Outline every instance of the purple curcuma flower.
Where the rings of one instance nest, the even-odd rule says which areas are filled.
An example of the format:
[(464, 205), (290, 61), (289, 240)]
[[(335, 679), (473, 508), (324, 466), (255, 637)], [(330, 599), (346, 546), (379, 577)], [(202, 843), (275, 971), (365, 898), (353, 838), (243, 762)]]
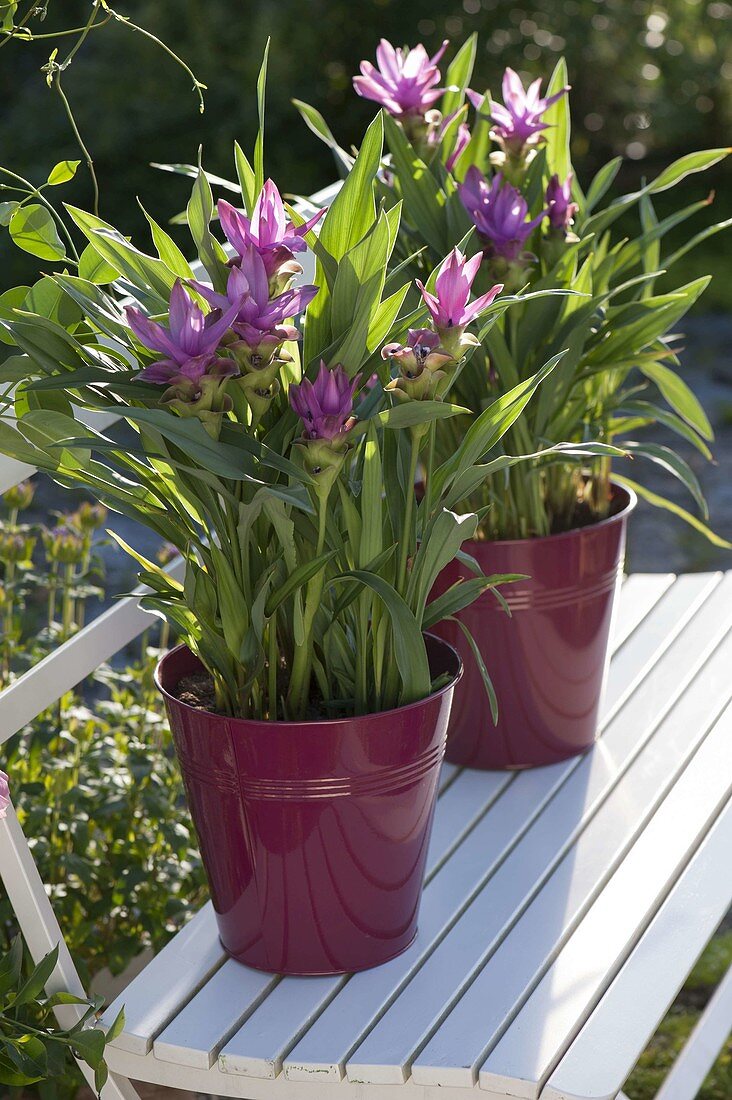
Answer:
[(350, 380), (342, 366), (338, 365), (330, 371), (322, 360), (315, 383), (304, 377), (299, 384), (291, 384), (289, 388), (290, 405), (303, 422), (305, 436), (311, 440), (325, 440), (331, 442), (346, 433), (352, 425), (353, 399), (360, 380), (360, 373)]
[(282, 264), (291, 259), (293, 253), (304, 251), (306, 247), (304, 237), (326, 212), (324, 208), (298, 228), (288, 218), (279, 192), (272, 180), (267, 180), (255, 203), (251, 219), (224, 200), (219, 200), (217, 209), (222, 227), (228, 240), (240, 258), (244, 256), (250, 247), (254, 247), (263, 259), (268, 277), (272, 276)]
[(503, 288), (501, 284), (493, 286), (490, 291), (468, 304), (471, 288), (483, 260), (482, 252), (467, 260), (456, 246), (440, 267), (435, 284), (435, 294), (429, 293), (420, 281), (416, 282), (433, 320), (435, 326), (444, 342), (444, 333), (450, 329), (462, 330), (488, 307)]
[(577, 204), (571, 200), (573, 175), (571, 172), (562, 184), (557, 174), (553, 175), (547, 187), (545, 199), (547, 204), (549, 222), (552, 228), (566, 232), (573, 220), (574, 215), (579, 208)]
[(171, 292), (169, 311), (169, 327), (152, 321), (138, 309), (127, 306), (126, 313), (129, 326), (140, 341), (148, 349), (162, 353), (165, 357), (144, 368), (137, 377), (142, 380), (157, 384), (166, 384), (180, 376), (195, 382), (207, 373), (237, 373), (237, 367), (231, 360), (217, 357), (216, 350), (237, 316), (238, 306), (226, 302), (227, 312), (211, 312), (207, 316), (188, 294), (180, 282), (176, 282)]
[[(569, 91), (568, 86), (551, 96), (544, 98), (540, 97), (541, 79), (534, 80), (525, 90), (519, 75), (508, 66), (503, 75), (502, 88), (504, 104), (492, 102), (490, 108), (490, 116), (494, 124), (492, 136), (501, 143), (506, 151), (514, 155), (520, 154), (524, 147), (537, 144), (540, 133), (549, 126), (542, 118), (543, 113)], [(483, 107), (484, 97), (470, 92), (471, 103), (479, 110)]]
[(270, 300), (269, 293), (269, 282), (264, 261), (254, 246), (248, 246), (242, 255), (240, 265), (231, 268), (228, 279), (226, 295), (217, 293), (209, 286), (196, 282), (191, 283), (199, 293), (216, 308), (234, 312), (231, 325), (234, 332), (252, 348), (256, 348), (263, 344), (274, 347), (289, 339), (296, 339), (299, 331), (291, 325), (284, 325), (284, 320), (302, 311), (318, 292), (318, 287), (313, 285), (290, 289)]
[(409, 329), (407, 344), (392, 343), (385, 345), (381, 352), (382, 359), (394, 359), (407, 377), (416, 377), (425, 369), (431, 372), (439, 370), (449, 363), (455, 362), (452, 356), (441, 347), (439, 335), (430, 329)]
[(458, 188), (460, 199), (482, 238), (489, 244), (491, 255), (499, 256), (508, 261), (518, 258), (528, 238), (548, 211), (542, 211), (535, 219), (528, 220), (528, 205), (520, 191), (504, 181), (500, 173), (495, 174), (490, 184), (475, 165), (467, 171), (465, 180)]
[(396, 49), (383, 38), (376, 51), (377, 67), (365, 60), (360, 65), (361, 75), (354, 77), (353, 82), (356, 91), (360, 96), (377, 102), (398, 118), (406, 116), (423, 116), (443, 94), (444, 89), (434, 87), (440, 82), (440, 73), (437, 66), (448, 44), (447, 39), (431, 59), (421, 43), (412, 49)]
[(0, 771), (0, 819), (2, 819), (6, 816), (6, 812), (11, 803), (8, 777), (5, 772)]

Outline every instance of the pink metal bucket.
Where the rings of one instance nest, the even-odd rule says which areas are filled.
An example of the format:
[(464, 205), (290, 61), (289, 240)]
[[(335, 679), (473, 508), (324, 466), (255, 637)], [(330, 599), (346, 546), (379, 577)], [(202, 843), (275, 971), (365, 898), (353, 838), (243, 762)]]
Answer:
[[(549, 764), (587, 750), (596, 740), (599, 709), (608, 665), (608, 646), (617, 589), (622, 576), (627, 520), (636, 503), (635, 495), (615, 486), (618, 511), (601, 522), (560, 534), (534, 539), (466, 543), (462, 548), (475, 558), (486, 574), (519, 573), (529, 577), (502, 590), (512, 612), (509, 618), (488, 592), (457, 615), (473, 634), (497, 692), (499, 711), (498, 727), (494, 727), (482, 680), (469, 647), (456, 623), (444, 622), (433, 629), (456, 648), (464, 660), (465, 674), (455, 693), (445, 758), (454, 763), (482, 769), (515, 769)], [(456, 560), (442, 572), (433, 595), (438, 595), (459, 579), (474, 575)]]
[(332, 974), (368, 968), (392, 958), (407, 948), (415, 936), (423, 876), (454, 687), (462, 671), (457, 653), (442, 640), (426, 636), (432, 676), (448, 673), (450, 682), (425, 700), (386, 712), (339, 720), (277, 723), (229, 718), (195, 709), (179, 701), (174, 693), (180, 678), (201, 668), (198, 659), (182, 645), (162, 658), (155, 676), (166, 705), (224, 948), (236, 959), (258, 969), (287, 974)]

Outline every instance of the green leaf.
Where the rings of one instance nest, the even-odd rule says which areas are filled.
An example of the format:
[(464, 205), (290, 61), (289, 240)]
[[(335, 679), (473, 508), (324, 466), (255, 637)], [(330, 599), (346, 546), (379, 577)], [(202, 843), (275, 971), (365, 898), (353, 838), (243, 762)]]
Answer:
[(713, 429), (701, 404), (689, 387), (675, 371), (661, 363), (653, 362), (651, 363), (639, 363), (639, 368), (643, 374), (655, 383), (669, 405), (707, 440), (713, 439)]
[(381, 111), (369, 126), (352, 170), (340, 189), (323, 220), (320, 235), (321, 244), (335, 260), (340, 261), (345, 254), (364, 237), (376, 219), (373, 183), (380, 166), (384, 132), (384, 118)]
[(394, 645), (394, 655), (402, 683), (400, 706), (426, 698), (431, 692), (431, 678), (424, 639), (417, 620), (407, 604), (391, 585), (381, 577), (363, 570), (353, 570), (335, 577), (333, 583), (353, 579), (374, 591), (385, 607), (391, 619)]
[(441, 113), (444, 119), (460, 108), (465, 100), (465, 90), (470, 83), (477, 51), (477, 32), (474, 32), (463, 44), (448, 67), (445, 78), (445, 84), (446, 90), (443, 96), (441, 106)]
[(243, 202), (249, 216), (252, 214), (257, 196), (254, 170), (238, 142), (235, 142), (234, 149), (236, 170), (240, 186)]
[(173, 274), (184, 280), (194, 278), (194, 273), (185, 256), (177, 245), (140, 203), (139, 204), (150, 227), (153, 240), (160, 259), (169, 269)]
[(56, 164), (49, 174), (47, 180), (47, 184), (51, 186), (59, 185), (67, 182), (73, 179), (81, 162), (80, 160), (65, 160)]
[[(427, 604), (422, 624), (424, 630), (428, 630), (471, 604), (481, 595), (496, 584), (494, 578), (484, 577), (475, 577), (463, 580), (454, 584), (438, 597)], [(511, 580), (519, 579), (518, 576), (512, 576)]]
[(281, 604), (316, 575), (337, 555), (338, 550), (332, 550), (300, 565), (287, 578), (284, 584), (270, 593), (265, 605), (264, 614), (268, 618), (278, 609)]
[(361, 519), (361, 536), (359, 545), (353, 549), (358, 553), (358, 566), (364, 568), (383, 551), (382, 515), (383, 511), (382, 503), (384, 478), (378, 435), (374, 423), (370, 421), (363, 449), (363, 467), (360, 505)]
[(57, 946), (42, 959), (18, 992), (14, 1003), (16, 1007), (31, 1003), (41, 995), (56, 966), (58, 959), (58, 946)]
[[(549, 175), (558, 174), (560, 181), (564, 181), (571, 171), (570, 144), (570, 119), (568, 95), (564, 94), (544, 114), (544, 120), (548, 127), (546, 131), (546, 154)], [(557, 63), (547, 88), (547, 97), (556, 94), (569, 84), (566, 61), (563, 57)]]
[(590, 214), (612, 185), (622, 165), (622, 157), (618, 156), (607, 163), (597, 172), (588, 189), (585, 201), (583, 213)]
[(683, 483), (695, 500), (704, 518), (708, 519), (708, 508), (698, 479), (687, 463), (671, 449), (665, 446), (649, 442), (645, 443), (639, 443), (631, 441), (623, 441), (623, 448), (632, 455), (637, 455), (645, 457), (670, 473)]
[(225, 251), (210, 231), (210, 224), (213, 217), (213, 197), (210, 185), (203, 170), (199, 169), (186, 211), (189, 228), (201, 262), (206, 270), (216, 291), (225, 292), (228, 275), (227, 257)]
[(479, 648), (472, 634), (466, 625), (459, 618), (451, 618), (447, 621), (455, 622), (460, 629), (469, 645), (474, 660), (480, 674), (489, 703), (494, 726), (497, 725), (499, 713), (498, 702), (493, 684)]
[(10, 200), (8, 201), (0, 202), (0, 226), (8, 226), (14, 214), (20, 207), (20, 203), (16, 200)]
[(83, 1029), (69, 1037), (69, 1043), (79, 1058), (93, 1069), (97, 1068), (103, 1061), (106, 1038), (104, 1032), (97, 1028)]
[(442, 571), (456, 556), (465, 541), (474, 537), (479, 519), (475, 513), (460, 515), (444, 508), (430, 518), (423, 532), (411, 572), (407, 595), (407, 600), (421, 623), (428, 598), (437, 578)]
[(632, 490), (639, 496), (654, 506), (662, 508), (676, 515), (702, 534), (714, 545), (723, 549), (732, 549), (732, 543), (713, 532), (710, 528), (694, 515), (675, 503), (655, 493), (643, 486), (621, 475), (614, 473), (614, 480)]
[(79, 262), (79, 277), (91, 283), (101, 285), (108, 284), (115, 281), (121, 273), (118, 269), (102, 257), (90, 242), (82, 251)]
[(44, 260), (59, 260), (65, 258), (65, 249), (58, 232), (55, 221), (47, 209), (37, 204), (29, 204), (16, 210), (9, 223), (9, 231), (14, 243), (21, 249)]
[(441, 256), (445, 255), (449, 246), (443, 209), (446, 201), (444, 192), (428, 167), (408, 142), (401, 126), (387, 113), (384, 118), (386, 140), (392, 155), (392, 163), (397, 175), (402, 196), (409, 215), (409, 222), (414, 224), (420, 236)]
[(647, 187), (651, 193), (657, 193), (674, 186), (689, 175), (706, 170), (726, 158), (730, 152), (730, 148), (719, 148), (687, 154), (678, 159), (660, 173), (658, 177)]
[(340, 147), (323, 116), (317, 109), (299, 99), (292, 99), (292, 103), (296, 108), (310, 130), (331, 149), (340, 168), (346, 175), (354, 163), (354, 158)]
[(16, 935), (11, 942), (10, 949), (0, 959), (0, 1004), (7, 993), (16, 987), (20, 979), (22, 970), (23, 952), (23, 942), (20, 935)]
[(264, 147), (266, 86), (268, 59), (270, 44), (269, 37), (266, 43), (262, 62), (257, 81), (257, 100), (259, 127), (255, 144), (254, 156), (255, 186), (255, 196), (259, 195), (264, 184)]
[[(400, 403), (379, 413), (376, 418), (383, 427), (397, 430), (459, 415), (469, 413), (469, 409), (444, 402), (428, 400), (422, 401), (412, 401)], [(354, 430), (358, 431), (361, 425), (357, 425)]]

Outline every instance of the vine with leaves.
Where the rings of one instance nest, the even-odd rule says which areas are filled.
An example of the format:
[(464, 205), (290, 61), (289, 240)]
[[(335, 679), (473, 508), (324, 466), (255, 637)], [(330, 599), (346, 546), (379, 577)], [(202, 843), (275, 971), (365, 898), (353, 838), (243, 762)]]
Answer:
[(120, 26), (152, 42), (189, 76), (202, 114), (205, 107), (204, 94), (206, 86), (183, 59), (153, 33), (111, 7), (106, 0), (91, 0), (88, 18), (81, 26), (60, 26), (47, 31), (46, 23), (53, 0), (0, 0), (0, 51), (9, 46), (20, 48), (45, 44), (51, 49), (41, 69), (50, 90), (58, 96), (81, 157), (77, 160), (65, 160), (56, 164), (43, 184), (35, 184), (10, 168), (0, 164), (0, 227), (6, 227), (14, 243), (21, 249), (42, 259), (56, 261), (79, 267), (81, 259), (60, 216), (46, 193), (48, 189), (72, 180), (82, 162), (89, 174), (93, 193), (93, 209), (98, 215), (100, 200), (99, 183), (89, 142), (81, 131), (65, 84), (66, 76), (90, 37), (107, 26)]

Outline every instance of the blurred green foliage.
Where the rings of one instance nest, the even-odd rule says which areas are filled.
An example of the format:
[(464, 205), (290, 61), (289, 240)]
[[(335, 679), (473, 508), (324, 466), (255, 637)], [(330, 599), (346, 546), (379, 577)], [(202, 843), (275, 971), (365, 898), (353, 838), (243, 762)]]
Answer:
[[(120, 9), (179, 53), (208, 87), (205, 114), (200, 115), (188, 77), (151, 44), (116, 22), (92, 33), (64, 76), (65, 90), (97, 165), (102, 191), (101, 215), (135, 234), (145, 225), (132, 197), (140, 194), (153, 215), (164, 215), (176, 200), (185, 205), (187, 182), (150, 170), (149, 161), (191, 161), (202, 142), (209, 171), (227, 172), (234, 137), (250, 147), (256, 133), (252, 90), (266, 37), (272, 35), (268, 100), (268, 168), (285, 190), (304, 194), (330, 181), (334, 173), (328, 154), (306, 129), (289, 103), (296, 96), (321, 107), (344, 146), (358, 141), (374, 107), (354, 95), (350, 82), (361, 58), (373, 56), (379, 37), (436, 48), (445, 36), (456, 45), (477, 29), (480, 42), (475, 84), (498, 92), (502, 68), (508, 63), (525, 74), (547, 76), (560, 52), (566, 53), (571, 74), (576, 158), (589, 173), (614, 152), (629, 156), (621, 187), (682, 151), (728, 144), (732, 130), (732, 5), (724, 0), (554, 0), (360, 0), (310, 0), (304, 5), (294, 0), (165, 0), (128, 0)], [(16, 39), (0, 50), (0, 147), (2, 163), (41, 181), (60, 158), (78, 156), (60, 100), (47, 87), (42, 69), (55, 42), (45, 39), (30, 45)], [(86, 21), (89, 0), (47, 0), (47, 18), (34, 29), (46, 33)], [(0, 243), (0, 291), (37, 269), (4, 239)], [(92, 187), (81, 171), (67, 198), (89, 207)], [(719, 218), (728, 204), (729, 176), (718, 172)], [(726, 287), (705, 298), (705, 307), (727, 305)], [(695, 260), (694, 273), (715, 257), (715, 245)]]

